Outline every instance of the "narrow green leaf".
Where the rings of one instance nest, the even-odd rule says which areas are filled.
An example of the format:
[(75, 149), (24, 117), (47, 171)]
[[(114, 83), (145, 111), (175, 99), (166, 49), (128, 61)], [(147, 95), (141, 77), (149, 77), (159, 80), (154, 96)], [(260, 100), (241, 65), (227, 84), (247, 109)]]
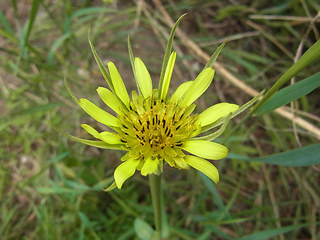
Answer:
[(116, 10), (111, 8), (99, 7), (86, 7), (88, 8), (83, 8), (76, 11), (71, 14), (70, 19), (71, 19), (84, 15), (89, 15), (94, 14), (101, 13), (105, 12), (112, 13), (116, 12)]
[(314, 61), (320, 57), (320, 40), (319, 40), (314, 44), (302, 55), (300, 59), (287, 70), (277, 81), (265, 95), (262, 100), (257, 103), (253, 109), (252, 112), (254, 112), (264, 104), (271, 97), (272, 97), (275, 92), (285, 83), (302, 70)]
[(165, 72), (171, 53), (172, 48), (173, 40), (175, 33), (176, 29), (178, 25), (182, 19), (186, 14), (183, 14), (183, 15), (179, 17), (171, 31), (167, 44), (163, 61), (161, 70), (159, 86), (158, 90), (159, 98), (162, 91), (163, 84)]
[(237, 239), (240, 240), (258, 240), (256, 239), (262, 240), (266, 240), (274, 237), (291, 231), (296, 230), (302, 227), (307, 226), (306, 224), (296, 225), (284, 227), (279, 228), (269, 229), (264, 231), (256, 232), (252, 234), (239, 238)]
[(208, 191), (212, 194), (213, 198), (213, 200), (216, 204), (218, 206), (219, 210), (225, 212), (227, 215), (227, 211), (226, 209), (222, 199), (220, 196), (218, 191), (217, 190), (215, 185), (212, 181), (212, 180), (202, 173), (200, 173), (201, 178), (205, 185)]
[(41, 1), (39, 0), (34, 0), (32, 1), (31, 12), (29, 18), (27, 22), (26, 29), (23, 35), (22, 44), (23, 53), (25, 53), (26, 47), (28, 44), (29, 38), (34, 22), (36, 18), (39, 7), (39, 5)]
[(72, 35), (69, 31), (68, 33), (65, 34), (60, 37), (52, 44), (47, 57), (47, 59), (51, 64), (53, 61), (53, 59), (54, 55), (58, 49), (63, 43), (65, 41)]
[(77, 189), (62, 187), (36, 187), (36, 191), (39, 193), (44, 194), (81, 194), (88, 191), (80, 190), (82, 189)]
[(11, 26), (9, 22), (8, 22), (1, 9), (0, 10), (0, 22), (3, 26), (6, 31), (11, 35), (14, 35), (14, 31)]
[(279, 107), (287, 104), (294, 100), (306, 95), (315, 89), (320, 86), (320, 72), (317, 73), (307, 78), (287, 87), (282, 89), (274, 94), (266, 103), (255, 112), (256, 115), (260, 115), (271, 111)]
[(146, 222), (139, 218), (136, 218), (134, 222), (134, 228), (137, 235), (141, 240), (148, 240), (153, 239), (153, 235), (155, 234), (153, 228)]
[(62, 104), (58, 103), (48, 103), (50, 104), (37, 105), (29, 108), (14, 112), (4, 116), (0, 116), (0, 121), (6, 120), (6, 124), (8, 120), (9, 122), (15, 119), (16, 118), (20, 118), (23, 116), (31, 116), (34, 114), (39, 113), (43, 113), (55, 108), (59, 107)]
[(13, 42), (14, 43), (18, 43), (18, 40), (12, 35), (8, 32), (1, 28), (0, 29), (0, 35), (4, 36), (5, 37), (9, 40)]
[(223, 43), (219, 45), (219, 47), (215, 50), (210, 59), (207, 63), (205, 67), (204, 68), (204, 69), (208, 67), (213, 67), (214, 63), (219, 55), (223, 48), (227, 42), (228, 41), (224, 41)]
[(239, 155), (235, 155), (231, 153), (227, 156), (230, 158), (235, 158), (241, 160), (252, 162), (258, 162), (277, 165), (282, 166), (301, 167), (306, 166), (310, 166), (316, 164), (320, 164), (320, 144), (314, 144), (308, 146), (292, 150), (285, 152), (258, 158), (250, 158), (243, 156)]
[(111, 77), (104, 65), (102, 63), (92, 43), (90, 39), (90, 31), (89, 29), (88, 38), (89, 44), (90, 46), (95, 59), (102, 74), (109, 86), (111, 90), (111, 91), (115, 93), (114, 87), (112, 83)]

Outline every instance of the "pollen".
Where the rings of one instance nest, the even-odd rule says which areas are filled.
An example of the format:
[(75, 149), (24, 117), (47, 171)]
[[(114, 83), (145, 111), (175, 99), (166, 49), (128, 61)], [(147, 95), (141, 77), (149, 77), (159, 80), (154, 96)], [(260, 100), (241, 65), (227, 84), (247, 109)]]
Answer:
[(195, 107), (194, 105), (187, 107), (182, 107), (174, 102), (165, 102), (152, 96), (145, 99), (141, 96), (138, 96), (130, 102), (130, 110), (122, 114), (118, 117), (121, 122), (120, 128), (118, 132), (121, 137), (121, 141), (125, 143), (126, 147), (135, 152), (138, 157), (146, 159), (151, 157), (153, 159), (165, 160), (170, 164), (170, 159), (178, 157), (183, 157), (183, 153), (181, 150), (181, 146), (183, 146), (184, 142), (194, 135), (197, 135), (200, 128), (196, 123), (197, 115), (192, 113)]

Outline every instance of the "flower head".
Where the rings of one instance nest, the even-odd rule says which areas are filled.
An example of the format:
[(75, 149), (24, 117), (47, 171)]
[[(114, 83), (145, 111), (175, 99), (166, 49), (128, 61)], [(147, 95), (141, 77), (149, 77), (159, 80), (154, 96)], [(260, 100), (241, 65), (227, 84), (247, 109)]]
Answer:
[[(180, 85), (170, 97), (168, 91), (177, 53), (172, 52), (166, 63), (158, 89), (153, 89), (152, 81), (149, 72), (140, 58), (133, 58), (129, 43), (129, 50), (135, 78), (138, 88), (138, 93), (134, 90), (130, 98), (123, 81), (116, 67), (112, 62), (108, 62), (108, 71), (103, 66), (94, 48), (90, 42), (93, 53), (103, 74), (106, 79), (110, 89), (100, 87), (96, 90), (104, 103), (113, 110), (114, 114), (106, 112), (86, 99), (76, 99), (67, 84), (67, 87), (70, 93), (84, 111), (97, 121), (109, 127), (112, 131), (99, 132), (92, 127), (86, 124), (81, 125), (85, 130), (100, 141), (86, 140), (67, 135), (73, 139), (97, 147), (112, 149), (121, 149), (128, 152), (121, 158), (122, 163), (117, 167), (114, 173), (115, 182), (110, 188), (118, 187), (120, 189), (125, 181), (134, 174), (137, 169), (144, 176), (151, 174), (161, 174), (165, 163), (179, 169), (188, 169), (192, 167), (202, 172), (217, 183), (219, 179), (218, 169), (207, 160), (218, 160), (227, 156), (228, 150), (224, 145), (210, 141), (221, 134), (232, 113), (239, 109), (238, 105), (226, 103), (216, 104), (199, 114), (192, 113), (196, 106), (194, 102), (209, 88), (214, 76), (214, 71), (210, 66), (203, 69), (195, 80), (186, 82)], [(201, 133), (221, 124), (223, 124), (218, 132), (202, 137), (196, 137)]]

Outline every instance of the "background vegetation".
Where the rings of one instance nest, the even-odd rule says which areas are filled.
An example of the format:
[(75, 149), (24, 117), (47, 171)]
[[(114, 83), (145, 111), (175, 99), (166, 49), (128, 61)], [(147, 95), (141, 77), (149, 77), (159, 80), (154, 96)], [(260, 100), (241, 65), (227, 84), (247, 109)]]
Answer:
[[(90, 28), (93, 42), (105, 64), (111, 59), (117, 66), (129, 90), (135, 89), (127, 48), (127, 35), (130, 35), (134, 54), (142, 58), (152, 75), (155, 85), (158, 80), (166, 41), (173, 22), (183, 13), (188, 13), (179, 26), (174, 47), (178, 55), (172, 86), (172, 91), (182, 82), (194, 79), (206, 62), (206, 58), (225, 40), (230, 40), (219, 57), (214, 83), (198, 102), (200, 111), (216, 103), (225, 101), (242, 105), (259, 91), (269, 88), (319, 37), (319, 16), (320, 6), (317, 0), (286, 0), (194, 1), (190, 0), (170, 1), (113, 1), (63, 0), (26, 1), (6, 0), (0, 2), (0, 176), (0, 238), (6, 240), (29, 239), (53, 240), (60, 239), (138, 239), (135, 232), (144, 230), (144, 222), (152, 223), (153, 219), (150, 195), (147, 179), (137, 174), (124, 185), (123, 189), (107, 193), (100, 190), (113, 181), (113, 173), (123, 153), (93, 148), (72, 142), (51, 127), (56, 126), (74, 135), (86, 138), (90, 138), (80, 127), (81, 122), (104, 128), (79, 109), (67, 93), (62, 80), (66, 77), (77, 96), (87, 98), (103, 106), (95, 90), (99, 86), (106, 86), (92, 55), (88, 42), (88, 32)], [(283, 109), (287, 113), (287, 117), (274, 112), (249, 119), (226, 139), (225, 143), (231, 150), (229, 157), (216, 163), (221, 175), (220, 183), (216, 185), (194, 170), (186, 171), (165, 167), (164, 176), (164, 193), (172, 239), (320, 239), (319, 223), (320, 189), (319, 165), (295, 168), (241, 161), (247, 157), (260, 157), (309, 145), (319, 141), (319, 88)], [(292, 82), (303, 79), (319, 71), (319, 61), (300, 72)], [(235, 118), (224, 135), (228, 134), (241, 118)], [(310, 125), (300, 125), (292, 119), (304, 118)]]

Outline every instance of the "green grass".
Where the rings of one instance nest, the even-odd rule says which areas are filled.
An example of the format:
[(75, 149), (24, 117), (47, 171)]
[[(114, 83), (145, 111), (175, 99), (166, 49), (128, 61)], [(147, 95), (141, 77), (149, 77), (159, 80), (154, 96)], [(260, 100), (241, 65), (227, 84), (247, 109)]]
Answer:
[[(90, 123), (95, 127), (102, 128), (80, 109), (69, 96), (63, 82), (66, 77), (77, 98), (84, 97), (102, 105), (95, 90), (98, 86), (107, 86), (92, 55), (88, 39), (88, 32), (91, 28), (91, 40), (104, 64), (111, 59), (117, 66), (129, 90), (136, 89), (127, 48), (127, 36), (130, 35), (133, 54), (141, 58), (149, 69), (155, 85), (159, 80), (166, 41), (170, 31), (167, 22), (158, 8), (151, 4), (141, 6), (120, 1), (56, 1), (9, 1), (0, 4), (0, 205), (0, 235), (3, 240), (30, 239), (52, 240), (61, 239), (138, 239), (135, 230), (144, 226), (142, 220), (153, 225), (153, 212), (147, 179), (138, 174), (126, 182), (122, 189), (106, 193), (101, 190), (113, 181), (113, 173), (123, 153), (98, 149), (70, 141), (52, 127), (56, 126), (78, 137), (89, 138), (79, 126), (83, 123)], [(232, 132), (240, 118), (231, 121), (221, 138), (233, 153), (229, 158), (216, 162), (221, 178), (219, 184), (215, 185), (205, 177), (194, 170), (182, 171), (166, 166), (164, 173), (164, 195), (172, 239), (319, 239), (319, 206), (320, 202), (319, 165), (303, 167), (288, 167), (243, 161), (244, 157), (256, 158), (283, 152), (317, 143), (318, 139), (304, 128), (297, 126), (296, 138), (292, 121), (273, 112), (248, 119)], [(292, 64), (299, 45), (303, 38), (303, 54), (319, 37), (319, 19), (312, 28), (309, 21), (302, 21), (298, 17), (315, 17), (320, 8), (316, 0), (304, 1), (242, 1), (236, 6), (227, 1), (190, 1), (183, 0), (164, 3), (164, 8), (175, 21), (183, 13), (188, 12), (178, 27), (209, 55), (227, 38), (231, 39), (216, 60), (235, 76), (258, 91), (269, 89)], [(189, 48), (185, 46), (185, 40), (176, 35), (172, 49), (179, 50), (171, 86), (173, 90), (182, 82), (194, 79), (206, 63)], [(199, 102), (198, 112), (218, 102), (228, 102), (242, 105), (252, 97), (233, 85), (217, 71), (213, 84)], [(314, 126), (319, 126), (320, 107), (318, 103), (319, 87), (308, 95), (295, 100), (295, 108), (313, 116), (300, 115)], [(318, 72), (319, 60), (297, 74), (295, 81), (302, 80)], [(265, 20), (264, 15), (291, 16), (294, 20)]]

